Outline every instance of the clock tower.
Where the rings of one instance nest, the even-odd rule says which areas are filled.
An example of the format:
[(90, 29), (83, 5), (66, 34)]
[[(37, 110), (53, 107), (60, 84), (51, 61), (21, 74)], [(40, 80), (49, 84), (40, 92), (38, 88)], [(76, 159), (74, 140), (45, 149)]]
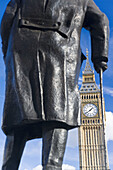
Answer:
[[(108, 170), (109, 168), (107, 150), (107, 144), (105, 148), (104, 137), (103, 123), (102, 119), (101, 104), (100, 91), (97, 85), (96, 86), (94, 71), (93, 72), (89, 63), (88, 56), (88, 51), (86, 51), (87, 59), (85, 69), (83, 72), (83, 80), (82, 85), (80, 90), (81, 104), (81, 125), (79, 129), (79, 148), (80, 166), (80, 170)], [(105, 108), (104, 110), (104, 115), (105, 113)], [(106, 153), (105, 151), (106, 148)]]

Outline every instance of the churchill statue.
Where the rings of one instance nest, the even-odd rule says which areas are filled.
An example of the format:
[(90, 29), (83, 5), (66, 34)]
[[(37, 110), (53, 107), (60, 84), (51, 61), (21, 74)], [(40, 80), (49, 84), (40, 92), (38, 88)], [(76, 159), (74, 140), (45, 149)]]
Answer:
[(92, 56), (91, 57), (92, 61), (97, 72), (99, 72), (100, 67), (104, 72), (107, 68), (108, 56), (109, 27), (109, 23), (105, 14), (101, 12), (94, 2), (93, 0), (10, 0), (4, 13), (1, 23), (2, 48), (4, 57), (4, 61), (6, 69), (6, 85), (5, 100), (3, 114), (2, 130), (7, 135), (3, 161), (2, 170), (18, 170), (24, 148), (27, 141), (32, 139), (39, 138), (43, 138), (42, 155), (42, 162), (43, 170), (62, 170), (62, 163), (66, 145), (68, 130), (80, 126), (80, 100), (78, 88), (78, 81), (81, 64), (85, 56), (81, 53), (80, 42), (81, 29), (84, 28), (90, 31), (91, 39)]

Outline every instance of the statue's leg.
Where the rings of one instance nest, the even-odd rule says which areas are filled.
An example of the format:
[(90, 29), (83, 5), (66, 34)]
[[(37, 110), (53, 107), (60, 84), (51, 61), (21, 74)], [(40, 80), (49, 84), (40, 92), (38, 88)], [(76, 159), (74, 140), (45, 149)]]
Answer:
[(62, 166), (63, 158), (65, 150), (66, 143), (67, 139), (67, 135), (68, 133), (66, 129), (60, 129), (62, 128), (51, 130), (46, 130), (44, 127), (43, 136), (43, 145), (42, 156), (42, 160), (43, 170), (62, 170)]
[(15, 131), (17, 132), (12, 132), (11, 134), (7, 136), (5, 145), (4, 156), (3, 161), (2, 170), (18, 170), (19, 165), (21, 158), (24, 148), (24, 147), (26, 143), (26, 138), (25, 134), (21, 133), (23, 132)]

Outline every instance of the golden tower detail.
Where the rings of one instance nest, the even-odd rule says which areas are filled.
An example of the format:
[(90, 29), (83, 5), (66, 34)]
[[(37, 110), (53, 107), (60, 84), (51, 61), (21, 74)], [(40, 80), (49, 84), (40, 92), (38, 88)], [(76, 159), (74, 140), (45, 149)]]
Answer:
[[(104, 134), (103, 125), (101, 108), (101, 104), (100, 91), (96, 84), (95, 79), (94, 70), (93, 72), (89, 63), (88, 56), (88, 50), (87, 52), (87, 59), (85, 69), (83, 72), (83, 80), (82, 85), (80, 90), (81, 102), (81, 125), (79, 129), (79, 148), (80, 170), (108, 170), (109, 168), (108, 160), (107, 149), (105, 153), (105, 149), (107, 146), (105, 148), (104, 142)], [(105, 162), (105, 157), (107, 158), (106, 160)]]

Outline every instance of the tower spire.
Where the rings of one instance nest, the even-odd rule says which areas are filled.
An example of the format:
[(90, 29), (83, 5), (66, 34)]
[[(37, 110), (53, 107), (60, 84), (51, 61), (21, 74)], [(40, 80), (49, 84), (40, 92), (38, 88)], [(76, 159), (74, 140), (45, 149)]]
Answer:
[(86, 53), (87, 59), (85, 69), (83, 73), (84, 74), (92, 74), (93, 73), (93, 69), (92, 71), (89, 61), (88, 52), (89, 54), (87, 47), (86, 49)]
[(99, 92), (99, 90), (96, 84), (95, 79), (94, 71), (92, 70), (89, 62), (88, 53), (88, 49), (86, 49), (86, 53), (87, 59), (85, 69), (83, 72), (83, 80), (82, 85), (80, 91), (84, 92), (82, 93), (87, 93), (87, 92), (91, 93), (95, 92)]

